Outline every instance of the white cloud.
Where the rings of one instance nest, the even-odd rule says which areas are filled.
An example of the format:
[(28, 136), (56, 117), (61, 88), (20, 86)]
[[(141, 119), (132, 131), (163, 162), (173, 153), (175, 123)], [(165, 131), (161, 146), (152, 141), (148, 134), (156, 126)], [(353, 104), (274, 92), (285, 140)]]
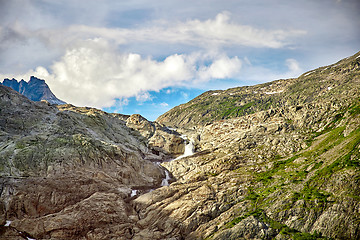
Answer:
[(169, 104), (165, 102), (163, 102), (159, 104), (161, 107), (169, 107)]
[(247, 58), (249, 57), (244, 57), (244, 62), (248, 65), (252, 65), (251, 61)]
[(140, 93), (136, 95), (136, 102), (137, 100), (140, 104), (141, 103), (148, 101), (151, 101), (153, 98), (153, 96), (147, 92), (142, 92), (144, 93)]
[(112, 107), (111, 105), (111, 112), (118, 113), (122, 113), (124, 108), (124, 106), (130, 105), (129, 104), (129, 100), (126, 98), (122, 98), (118, 99), (115, 99), (115, 103)]
[[(31, 74), (45, 79), (56, 96), (65, 101), (80, 106), (89, 106), (101, 108), (112, 106), (117, 103), (116, 99), (123, 99), (135, 96), (137, 101), (141, 102), (150, 101), (153, 97), (147, 91), (158, 91), (164, 88), (174, 86), (187, 86), (216, 79), (230, 78), (234, 77), (238, 74), (241, 67), (241, 61), (236, 57), (231, 58), (222, 54), (207, 54), (198, 52), (190, 55), (182, 54), (174, 54), (167, 57), (162, 61), (158, 61), (154, 60), (149, 57), (145, 58), (137, 54), (129, 53), (122, 53), (117, 50), (115, 45), (103, 39), (98, 38), (84, 41), (73, 48), (68, 49), (63, 57), (50, 67), (50, 72), (43, 67), (39, 67), (34, 71), (29, 71), (24, 79), (28, 79)], [(205, 62), (211, 65), (205, 66)]]
[(236, 45), (252, 47), (279, 48), (287, 46), (291, 39), (307, 33), (302, 30), (283, 30), (279, 29), (273, 30), (267, 30), (258, 28), (248, 25), (244, 25), (237, 23), (231, 21), (229, 12), (220, 12), (214, 19), (210, 19), (203, 21), (197, 19), (180, 22), (174, 22), (162, 20), (153, 21), (149, 26), (130, 29), (128, 28), (117, 28), (97, 27), (85, 25), (71, 25), (55, 29), (43, 28), (35, 30), (31, 30), (20, 24), (15, 24), (10, 27), (13, 32), (27, 38), (37, 38), (52, 47), (67, 47), (71, 46), (79, 40), (84, 40), (90, 38), (102, 38), (113, 41), (120, 45), (129, 44), (136, 42), (157, 43), (183, 44), (205, 48), (209, 48), (220, 47), (228, 45)]
[(298, 62), (294, 59), (286, 59), (286, 64), (290, 72), (296, 74), (300, 74), (302, 70), (301, 69)]
[(180, 41), (189, 42), (200, 44), (222, 45), (223, 44), (238, 45), (254, 47), (261, 47), (278, 48), (286, 46), (286, 38), (294, 37), (305, 34), (305, 31), (295, 30), (286, 31), (284, 30), (265, 30), (246, 25), (237, 24), (230, 21), (230, 12), (221, 12), (213, 19), (209, 19), (205, 21), (196, 20), (192, 20), (178, 25), (174, 28), (168, 28), (165, 32), (173, 33), (173, 35), (179, 35), (183, 36)]
[(181, 91), (180, 93), (184, 100), (188, 100), (189, 96), (189, 94), (185, 92)]
[(286, 59), (283, 63), (283, 68), (285, 67), (288, 68), (281, 71), (278, 71), (260, 66), (254, 65), (244, 65), (244, 66), (241, 70), (241, 79), (242, 81), (251, 82), (252, 84), (259, 83), (267, 82), (280, 79), (285, 79), (297, 77), (304, 72), (300, 65), (296, 59)]
[(220, 58), (215, 60), (210, 66), (201, 68), (198, 74), (199, 81), (200, 80), (205, 80), (205, 81), (210, 78), (220, 79), (229, 78), (238, 74), (240, 70), (241, 66), (241, 62), (237, 57), (231, 58), (227, 56), (223, 56)]

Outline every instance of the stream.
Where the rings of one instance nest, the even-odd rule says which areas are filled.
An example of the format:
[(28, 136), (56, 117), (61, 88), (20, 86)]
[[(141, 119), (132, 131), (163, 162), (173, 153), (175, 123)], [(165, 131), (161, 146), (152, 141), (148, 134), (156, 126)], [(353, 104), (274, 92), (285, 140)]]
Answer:
[[(186, 135), (182, 135), (181, 138), (183, 138), (186, 143), (184, 153), (176, 158), (168, 160), (165, 162), (170, 162), (174, 160), (176, 160), (189, 156), (193, 155), (195, 151), (195, 147), (193, 139), (188, 139)], [(170, 180), (172, 179), (170, 176), (170, 172), (165, 168), (164, 167), (165, 174), (165, 178), (163, 179), (161, 184), (160, 187), (167, 186), (171, 185), (170, 184)], [(130, 197), (137, 197), (137, 195), (145, 193), (139, 191), (141, 190), (133, 189), (132, 188)], [(152, 189), (150, 189), (146, 192), (150, 192), (156, 189), (156, 188)], [(160, 162), (156, 162), (156, 164), (160, 165), (162, 163)]]
[[(189, 156), (193, 155), (195, 151), (194, 141), (192, 139), (188, 139), (186, 135), (182, 135), (181, 137), (186, 141), (188, 142), (185, 146), (185, 148), (184, 153), (180, 156), (174, 159), (169, 160), (169, 162), (175, 160), (176, 160)], [(168, 170), (165, 167), (165, 177), (162, 181), (161, 186), (169, 186), (169, 180), (171, 180), (170, 174)]]

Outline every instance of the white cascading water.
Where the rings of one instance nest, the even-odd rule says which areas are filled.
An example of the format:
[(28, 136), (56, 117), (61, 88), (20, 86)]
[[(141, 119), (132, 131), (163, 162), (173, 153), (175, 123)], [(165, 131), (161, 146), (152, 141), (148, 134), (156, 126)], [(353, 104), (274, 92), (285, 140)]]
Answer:
[[(186, 136), (182, 136), (182, 138), (189, 142), (185, 145), (185, 149), (183, 154), (175, 159), (173, 160), (176, 160), (185, 157), (193, 155), (195, 151), (194, 141), (191, 139), (192, 140), (188, 140)], [(162, 181), (161, 186), (169, 186), (169, 180), (171, 180), (171, 178), (169, 173), (165, 168), (165, 177)]]
[(171, 179), (168, 171), (165, 169), (165, 177), (162, 181), (161, 186), (169, 186), (169, 180)]
[(131, 193), (130, 197), (136, 196), (138, 191), (136, 190), (132, 190)]
[(194, 154), (195, 150), (194, 141), (191, 139), (188, 140), (186, 136), (182, 136), (182, 137), (185, 141), (189, 141), (188, 142), (185, 146), (185, 150), (183, 154), (175, 159), (175, 160), (180, 159), (184, 157), (190, 156)]
[(189, 140), (189, 143), (185, 146), (185, 150), (183, 156), (184, 157), (193, 155), (194, 153), (195, 148), (193, 140)]

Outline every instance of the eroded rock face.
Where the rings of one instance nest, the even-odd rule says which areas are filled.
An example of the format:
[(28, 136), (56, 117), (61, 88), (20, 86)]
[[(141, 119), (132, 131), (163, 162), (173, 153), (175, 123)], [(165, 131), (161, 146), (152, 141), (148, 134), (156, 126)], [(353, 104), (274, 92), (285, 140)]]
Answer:
[(14, 221), (10, 224), (20, 231), (26, 232), (38, 239), (42, 239), (46, 238), (53, 239), (82, 239), (101, 239), (122, 236), (122, 239), (131, 239), (133, 233), (133, 229), (132, 225), (136, 222), (137, 218), (136, 213), (124, 203), (123, 198), (119, 195), (115, 193), (111, 193), (95, 192), (94, 194), (62, 210), (62, 211), (39, 218), (33, 219), (28, 218)]
[(158, 149), (167, 153), (171, 154), (172, 157), (180, 155), (184, 153), (185, 143), (184, 139), (180, 136), (181, 135), (173, 130), (170, 130), (166, 127), (155, 122), (156, 130), (154, 134), (149, 140), (149, 145), (156, 149)]
[(127, 126), (138, 131), (144, 138), (148, 140), (149, 145), (156, 154), (161, 157), (157, 160), (165, 159), (180, 155), (184, 152), (184, 148), (185, 144), (183, 139), (177, 131), (171, 130), (165, 126), (160, 124), (156, 122), (151, 122), (146, 119), (138, 114), (134, 114), (127, 118), (126, 123)]
[(146, 119), (140, 115), (138, 114), (133, 114), (127, 118), (126, 123), (127, 126), (140, 132), (141, 135), (147, 139), (152, 137), (153, 136), (156, 129), (154, 123), (151, 122)]

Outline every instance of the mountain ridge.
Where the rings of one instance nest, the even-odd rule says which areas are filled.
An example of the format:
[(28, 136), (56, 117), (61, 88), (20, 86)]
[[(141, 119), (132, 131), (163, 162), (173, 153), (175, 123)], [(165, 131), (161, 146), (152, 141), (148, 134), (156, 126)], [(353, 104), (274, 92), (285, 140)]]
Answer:
[[(355, 72), (351, 70), (360, 68), (359, 60), (360, 52), (354, 55), (339, 61), (331, 65), (318, 68), (307, 72), (301, 75), (297, 78), (278, 80), (257, 85), (232, 88), (225, 90), (214, 90), (206, 92), (200, 95), (187, 103), (177, 106), (158, 117), (156, 121), (166, 125), (173, 126), (184, 127), (192, 125), (202, 125), (215, 120), (227, 119), (245, 115), (258, 111), (288, 105), (300, 105), (320, 97), (332, 100), (327, 91), (342, 91), (341, 84), (346, 83), (348, 77)], [(332, 80), (331, 75), (337, 76)], [(353, 90), (349, 87), (348, 92)], [(346, 69), (342, 67), (347, 65)]]
[(49, 87), (44, 80), (31, 76), (29, 82), (27, 82), (23, 80), (19, 81), (13, 78), (12, 80), (5, 78), (1, 84), (4, 86), (10, 87), (21, 94), (29, 98), (30, 100), (35, 101), (40, 101), (45, 100), (49, 102), (51, 104), (55, 104), (62, 105), (60, 104), (65, 104), (67, 103), (57, 98), (52, 92)]

